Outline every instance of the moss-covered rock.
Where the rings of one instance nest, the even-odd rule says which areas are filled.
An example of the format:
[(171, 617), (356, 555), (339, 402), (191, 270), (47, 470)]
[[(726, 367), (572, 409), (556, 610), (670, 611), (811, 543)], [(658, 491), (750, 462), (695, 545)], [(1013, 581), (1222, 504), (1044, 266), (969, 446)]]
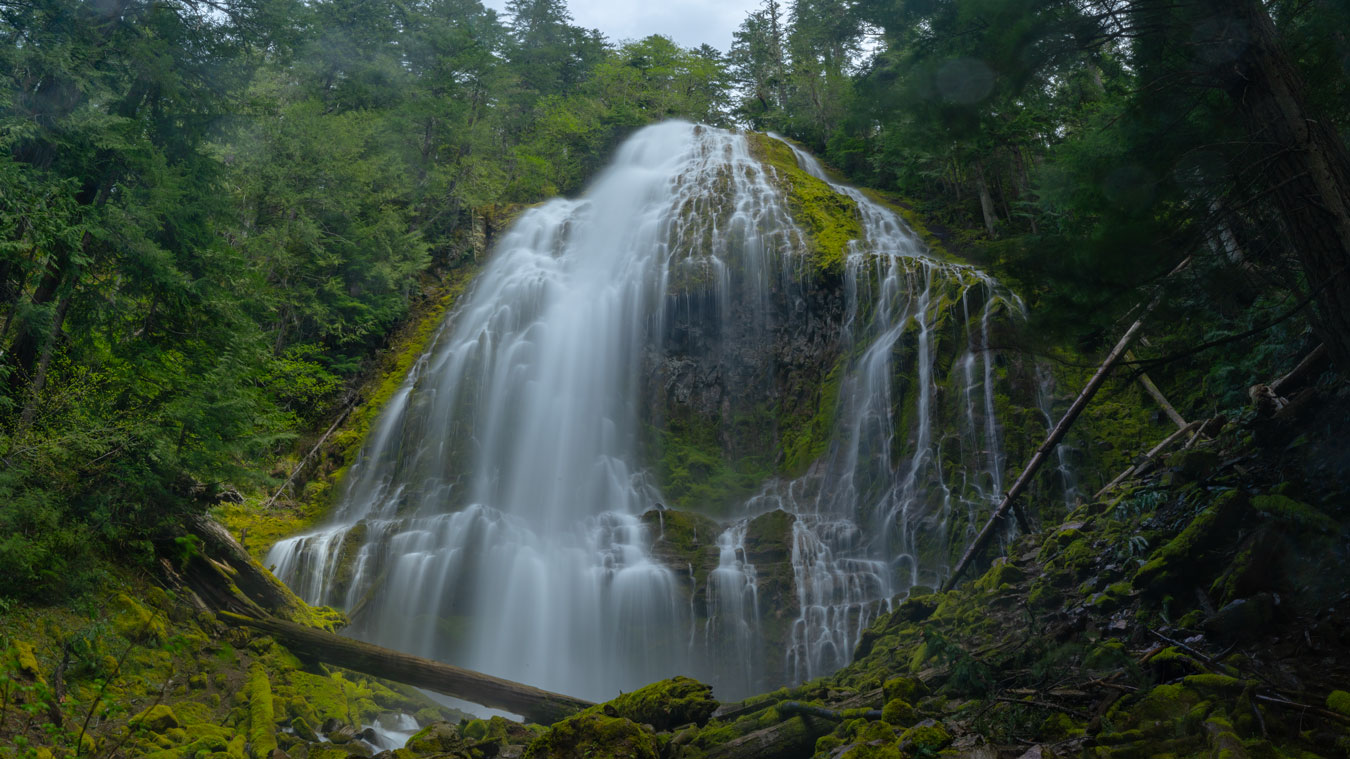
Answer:
[(627, 718), (637, 723), (650, 725), (659, 731), (667, 731), (675, 727), (692, 723), (704, 726), (719, 704), (712, 696), (711, 687), (691, 678), (679, 676), (652, 684), (621, 696), (595, 708), (610, 716)]
[(650, 759), (659, 759), (660, 746), (655, 736), (631, 720), (593, 712), (580, 715), (555, 724), (528, 746), (524, 754), (524, 759)]
[(408, 739), (406, 748), (418, 754), (457, 755), (469, 755), (469, 745), (456, 726), (446, 722), (437, 722), (425, 727)]
[(1335, 690), (1330, 693), (1326, 700), (1326, 705), (1328, 709), (1343, 715), (1350, 716), (1350, 693), (1342, 690)]
[(885, 698), (888, 702), (898, 700), (914, 703), (929, 695), (930, 691), (926, 684), (920, 679), (913, 677), (895, 677), (885, 681), (883, 688)]
[(1157, 594), (1166, 592), (1184, 582), (1188, 573), (1212, 563), (1219, 551), (1228, 545), (1232, 532), (1240, 522), (1243, 514), (1250, 510), (1250, 500), (1243, 491), (1231, 490), (1220, 495), (1188, 524), (1186, 528), (1154, 553), (1148, 562), (1136, 572), (1132, 582), (1136, 589)]
[(908, 756), (930, 756), (935, 755), (953, 742), (953, 736), (941, 723), (930, 720), (905, 730), (901, 735), (899, 741), (901, 749)]
[(19, 674), (35, 682), (45, 682), (40, 670), (33, 643), (17, 639), (12, 642), (15, 658), (15, 666)]
[(167, 638), (167, 630), (161, 615), (155, 613), (138, 603), (125, 593), (120, 593), (116, 598), (116, 612), (113, 617), (114, 627), (119, 634), (130, 640), (153, 645), (161, 645)]
[(129, 723), (155, 733), (163, 733), (172, 728), (180, 727), (181, 723), (171, 707), (166, 704), (157, 704), (143, 711), (132, 717)]
[(302, 717), (296, 717), (291, 720), (292, 730), (303, 740), (311, 742), (319, 742), (319, 737), (312, 726)]

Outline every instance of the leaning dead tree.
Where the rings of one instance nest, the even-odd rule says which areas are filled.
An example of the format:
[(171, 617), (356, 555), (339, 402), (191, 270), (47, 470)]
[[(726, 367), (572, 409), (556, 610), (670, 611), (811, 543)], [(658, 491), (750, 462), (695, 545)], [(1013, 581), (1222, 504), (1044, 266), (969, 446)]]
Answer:
[(1142, 328), (1144, 319), (1160, 303), (1160, 296), (1154, 298), (1138, 318), (1128, 329), (1102, 363), (1057, 424), (1038, 448), (981, 530), (967, 549), (943, 586), (943, 590), (950, 590), (975, 558), (982, 552), (1000, 524), (1029, 485), (1035, 475), (1061, 441), (1104, 382)]
[[(943, 590), (950, 590), (975, 558), (981, 553), (1010, 510), (1017, 514), (1019, 498), (1029, 485), (1035, 475), (1064, 437), (1141, 331), (1144, 321), (1161, 303), (1164, 292), (1159, 289), (1109, 353), (1060, 420), (1035, 452), (982, 529), (968, 547), (949, 577), (943, 585)], [(1188, 267), (1193, 257), (1187, 256), (1163, 278), (1164, 282)]]

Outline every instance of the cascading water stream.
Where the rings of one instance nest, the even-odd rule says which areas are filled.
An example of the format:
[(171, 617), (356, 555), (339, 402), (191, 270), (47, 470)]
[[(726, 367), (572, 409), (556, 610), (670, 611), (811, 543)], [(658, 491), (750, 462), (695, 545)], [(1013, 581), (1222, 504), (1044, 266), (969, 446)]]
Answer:
[[(664, 499), (644, 460), (644, 356), (671, 349), (672, 341), (735, 332), (745, 342), (767, 341), (782, 309), (811, 277), (805, 233), (794, 225), (779, 177), (753, 156), (744, 134), (670, 122), (638, 131), (580, 200), (554, 200), (525, 213), (502, 239), (490, 263), (381, 414), (345, 481), (342, 499), (326, 527), (279, 542), (268, 557), (277, 574), (308, 601), (346, 608), (356, 636), (502, 677), (597, 700), (676, 673), (712, 680), (724, 699), (826, 673), (846, 663), (861, 632), (899, 592), (942, 579), (954, 520), (966, 531), (1000, 494), (1003, 467), (989, 338), (997, 318), (1019, 317), (1022, 305), (977, 269), (932, 258), (897, 215), (852, 187), (829, 184), (856, 204), (865, 234), (850, 245), (843, 281), (842, 343), (833, 442), (802, 478), (769, 481), (717, 539), (715, 562), (697, 589), (693, 565), (663, 563), (652, 550), (665, 525), (641, 517)], [(753, 517), (778, 509), (788, 512), (790, 578), (795, 617), (772, 643), (763, 594), (770, 587), (746, 544)], [(830, 182), (811, 157), (797, 150), (800, 167)], [(745, 358), (724, 346), (716, 360), (732, 364)]]
[[(932, 558), (948, 552), (932, 548), (946, 545), (954, 503), (964, 503), (964, 524), (969, 532), (979, 510), (996, 504), (1001, 495), (1004, 460), (994, 409), (993, 355), (988, 349), (992, 320), (1000, 309), (1016, 319), (1025, 316), (1022, 302), (972, 266), (944, 262), (932, 256), (898, 215), (856, 188), (834, 182), (813, 157), (787, 142), (801, 168), (857, 203), (865, 235), (851, 244), (846, 264), (847, 317), (844, 326), (853, 356), (841, 388), (834, 443), (825, 457), (800, 482), (772, 484), (749, 508), (779, 507), (795, 515), (792, 563), (800, 608), (787, 652), (787, 670), (796, 682), (820, 676), (847, 664), (863, 630), (894, 597), (917, 585), (939, 586), (948, 567)], [(944, 472), (944, 444), (934, 423), (938, 355), (934, 348), (937, 326), (959, 305), (966, 347), (953, 364), (963, 369), (960, 399), (949, 422), (961, 425), (960, 443), (976, 447), (976, 455), (956, 459), (975, 463), (968, 472)], [(906, 398), (896, 399), (895, 380), (901, 369), (915, 380)], [(902, 349), (915, 363), (897, 367), (896, 355)], [(978, 380), (973, 373), (977, 362), (983, 369)], [(971, 305), (980, 310), (972, 320)]]

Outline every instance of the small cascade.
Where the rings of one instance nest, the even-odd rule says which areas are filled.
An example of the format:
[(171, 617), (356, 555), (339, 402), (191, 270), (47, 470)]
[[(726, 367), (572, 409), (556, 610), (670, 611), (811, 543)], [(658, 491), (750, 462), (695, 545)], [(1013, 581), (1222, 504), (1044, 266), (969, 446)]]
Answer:
[(735, 688), (758, 682), (757, 661), (760, 655), (759, 621), (760, 617), (755, 566), (747, 561), (745, 542), (747, 523), (741, 522), (720, 533), (717, 540), (718, 564), (709, 575), (706, 592), (706, 618), (702, 646), (718, 675), (715, 679)]
[[(1071, 511), (1077, 507), (1080, 495), (1075, 475), (1069, 461), (1073, 450), (1069, 443), (1062, 442), (1055, 448), (1056, 460), (1056, 477), (1062, 492), (1062, 497), (1067, 510)], [(1037, 392), (1037, 406), (1046, 423), (1048, 429), (1053, 429), (1057, 421), (1052, 409), (1054, 385), (1054, 379), (1047, 366), (1036, 366)]]
[[(720, 698), (734, 698), (827, 673), (847, 663), (863, 630), (911, 587), (941, 583), (949, 557), (1001, 495), (1005, 463), (998, 419), (1000, 373), (990, 339), (999, 325), (1022, 317), (1022, 302), (975, 268), (937, 259), (897, 214), (859, 190), (831, 181), (813, 158), (793, 147), (800, 167), (855, 203), (864, 234), (849, 244), (844, 270), (821, 296), (804, 231), (794, 225), (780, 177), (754, 157), (743, 133), (671, 122), (638, 131), (581, 199), (556, 199), (524, 213), (499, 243), (493, 258), (379, 417), (344, 483), (342, 498), (328, 524), (276, 544), (267, 561), (307, 601), (344, 607), (354, 621), (348, 633), (388, 646), (580, 697), (602, 700), (660, 678), (686, 673), (714, 683)], [(789, 339), (836, 356), (829, 448), (797, 478), (770, 480), (699, 543), (680, 547), (665, 514), (649, 441), (671, 408), (696, 408), (725, 422), (733, 406), (776, 395), (784, 352), (773, 347)], [(829, 341), (790, 334), (794, 319), (828, 325)]]

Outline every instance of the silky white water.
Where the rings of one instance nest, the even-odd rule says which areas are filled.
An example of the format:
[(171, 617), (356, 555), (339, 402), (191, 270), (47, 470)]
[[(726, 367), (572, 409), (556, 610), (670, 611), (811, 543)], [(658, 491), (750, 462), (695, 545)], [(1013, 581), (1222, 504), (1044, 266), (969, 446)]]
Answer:
[[(826, 673), (846, 663), (862, 629), (896, 596), (915, 584), (939, 582), (954, 518), (965, 531), (1000, 495), (1004, 463), (995, 413), (995, 375), (988, 337), (995, 321), (1020, 315), (1021, 304), (972, 267), (937, 261), (895, 214), (851, 187), (834, 186), (857, 203), (865, 235), (850, 246), (843, 282), (843, 358), (832, 444), (802, 478), (770, 481), (727, 524), (701, 594), (690, 593), (692, 566), (667, 566), (654, 558), (651, 522), (638, 517), (664, 500), (643, 453), (644, 358), (668, 349), (669, 324), (696, 322), (736, 334), (768, 337), (778, 304), (810, 283), (805, 234), (794, 225), (773, 170), (753, 159), (744, 134), (674, 122), (643, 129), (625, 143), (611, 165), (578, 200), (554, 200), (524, 213), (499, 243), (490, 262), (381, 414), (344, 482), (340, 503), (325, 527), (277, 543), (267, 561), (307, 601), (343, 607), (354, 619), (353, 634), (394, 648), (597, 701), (663, 677), (687, 673), (713, 682), (723, 699)], [(780, 640), (768, 640), (759, 573), (744, 546), (749, 518), (776, 508), (792, 514), (790, 557), (796, 617)], [(801, 167), (824, 179), (813, 158), (798, 153)]]

